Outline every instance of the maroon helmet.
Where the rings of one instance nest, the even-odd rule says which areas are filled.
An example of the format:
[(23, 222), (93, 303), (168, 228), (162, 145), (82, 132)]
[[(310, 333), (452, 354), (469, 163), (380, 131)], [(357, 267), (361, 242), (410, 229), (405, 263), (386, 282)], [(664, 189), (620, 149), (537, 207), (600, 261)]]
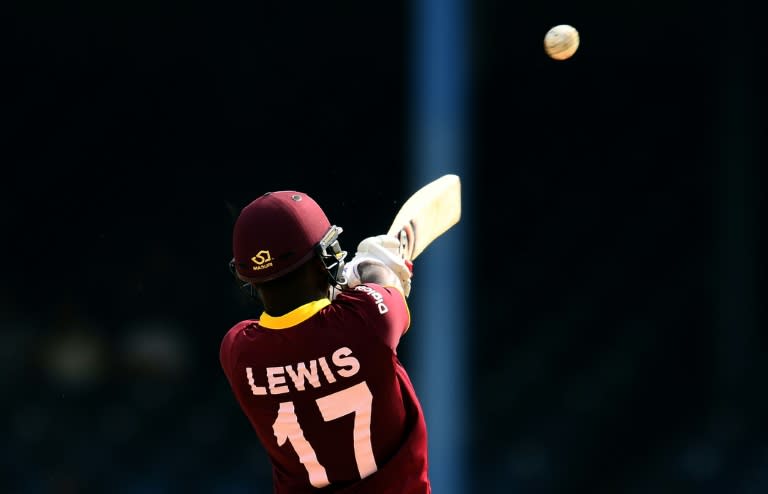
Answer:
[(314, 255), (319, 255), (323, 260), (333, 282), (337, 282), (346, 253), (340, 249), (337, 238), (343, 229), (331, 225), (325, 213), (315, 201), (305, 193), (294, 191), (277, 191), (264, 194), (243, 208), (235, 223), (233, 234), (233, 257), (231, 267), (239, 279), (257, 284), (269, 281), (291, 272), (306, 262)]

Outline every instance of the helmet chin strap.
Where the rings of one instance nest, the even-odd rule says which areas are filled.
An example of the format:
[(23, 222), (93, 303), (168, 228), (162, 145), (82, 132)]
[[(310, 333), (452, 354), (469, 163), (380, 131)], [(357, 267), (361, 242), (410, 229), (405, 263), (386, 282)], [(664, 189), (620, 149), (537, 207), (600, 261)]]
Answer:
[(329, 288), (329, 299), (334, 300), (337, 295), (342, 291), (343, 287), (347, 285), (347, 280), (343, 274), (344, 262), (342, 259), (333, 270), (328, 270)]

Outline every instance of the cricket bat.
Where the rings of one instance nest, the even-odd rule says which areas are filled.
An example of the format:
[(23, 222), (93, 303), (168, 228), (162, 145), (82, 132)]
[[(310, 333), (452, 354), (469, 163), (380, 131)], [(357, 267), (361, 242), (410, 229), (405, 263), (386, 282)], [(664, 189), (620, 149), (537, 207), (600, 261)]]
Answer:
[(457, 223), (461, 216), (461, 185), (459, 175), (451, 174), (446, 174), (423, 186), (409, 197), (397, 213), (387, 233), (396, 237), (400, 240), (400, 253), (407, 260), (411, 261), (415, 259), (436, 239)]

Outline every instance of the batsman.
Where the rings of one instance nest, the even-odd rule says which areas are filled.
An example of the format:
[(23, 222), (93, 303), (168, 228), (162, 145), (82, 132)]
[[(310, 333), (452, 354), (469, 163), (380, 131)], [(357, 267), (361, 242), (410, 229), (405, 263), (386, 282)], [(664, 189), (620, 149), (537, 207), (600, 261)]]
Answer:
[(235, 398), (271, 460), (273, 493), (362, 493), (423, 494), (432, 492), (428, 473), (427, 432), (423, 411), (410, 379), (397, 354), (398, 344), (411, 325), (407, 302), (413, 274), (412, 263), (402, 256), (401, 240), (390, 234), (362, 239), (353, 258), (345, 264), (347, 254), (338, 243), (342, 228), (331, 224), (322, 208), (306, 193), (288, 190), (267, 193), (257, 198), (241, 210), (233, 228), (233, 257), (229, 266), (238, 281), (264, 310), (258, 318), (240, 321), (227, 331), (220, 345), (220, 363)]

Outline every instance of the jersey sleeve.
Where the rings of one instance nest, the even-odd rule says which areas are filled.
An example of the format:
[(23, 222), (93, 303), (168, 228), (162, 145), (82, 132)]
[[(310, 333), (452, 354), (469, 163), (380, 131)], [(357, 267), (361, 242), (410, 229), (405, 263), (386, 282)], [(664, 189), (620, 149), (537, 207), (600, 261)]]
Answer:
[(401, 292), (393, 287), (386, 287), (372, 283), (365, 283), (343, 292), (333, 302), (343, 307), (348, 307), (359, 315), (362, 321), (362, 330), (371, 331), (396, 353), (401, 336), (410, 328), (410, 313), (405, 298)]
[(230, 374), (229, 370), (230, 366), (231, 344), (231, 334), (232, 330), (230, 329), (226, 334), (222, 340), (219, 351), (219, 359), (222, 370), (229, 381), (230, 379)]
[(219, 359), (222, 370), (230, 383), (232, 383), (232, 371), (235, 366), (237, 357), (234, 348), (234, 343), (237, 336), (242, 330), (246, 322), (242, 322), (229, 329), (223, 338), (219, 350)]

